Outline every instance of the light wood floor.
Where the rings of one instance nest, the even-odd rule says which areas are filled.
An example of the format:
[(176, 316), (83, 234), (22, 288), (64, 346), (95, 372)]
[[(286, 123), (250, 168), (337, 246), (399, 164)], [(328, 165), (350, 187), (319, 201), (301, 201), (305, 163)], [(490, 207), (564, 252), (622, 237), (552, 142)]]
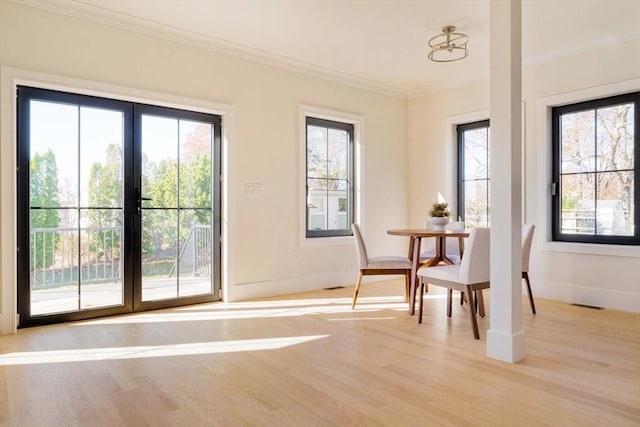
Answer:
[(407, 314), (402, 298), (402, 280), (364, 284), (355, 312), (350, 309), (351, 287), (298, 294), (246, 303), (200, 305), (84, 322), (20, 330), (16, 335), (0, 337), (0, 426), (34, 426), (297, 426), (640, 426), (640, 315), (608, 310), (597, 310), (537, 299), (538, 315), (531, 315), (527, 301), (523, 300), (524, 326), (527, 336), (527, 359), (517, 364), (504, 363), (485, 357), (488, 318), (480, 319), (481, 341), (473, 340), (466, 308), (454, 303), (453, 318), (447, 319), (444, 294), (429, 293), (425, 303), (425, 316), (423, 325)]

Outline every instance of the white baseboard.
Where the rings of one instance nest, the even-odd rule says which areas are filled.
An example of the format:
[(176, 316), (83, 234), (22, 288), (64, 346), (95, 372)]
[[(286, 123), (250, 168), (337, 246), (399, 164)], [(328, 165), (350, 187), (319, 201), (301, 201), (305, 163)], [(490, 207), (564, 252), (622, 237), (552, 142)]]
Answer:
[(487, 332), (487, 350), (486, 352), (487, 356), (495, 359), (510, 363), (516, 363), (526, 357), (526, 346), (525, 331), (519, 331), (514, 334), (508, 333), (494, 329), (489, 329)]
[[(255, 282), (236, 284), (228, 289), (228, 294), (222, 298), (227, 302), (233, 302), (266, 297), (323, 289), (338, 286), (353, 286), (356, 281), (358, 273), (356, 269), (352, 271), (338, 272), (320, 275), (280, 280)], [(392, 276), (379, 276), (364, 276), (363, 283), (386, 280), (399, 277), (398, 275)]]
[[(288, 294), (322, 289), (337, 286), (354, 286), (357, 276), (357, 271), (353, 270), (298, 278), (237, 284), (229, 288), (224, 300), (228, 302), (233, 302)], [(640, 293), (625, 292), (600, 288), (594, 288), (554, 282), (536, 281), (532, 280), (531, 284), (534, 297), (567, 302), (631, 312), (640, 313)], [(366, 276), (362, 279), (364, 283), (391, 279), (399, 276)], [(527, 291), (523, 289), (523, 297)]]
[(222, 298), (227, 302), (232, 302), (274, 296), (316, 290), (334, 286), (351, 285), (355, 283), (357, 273), (353, 272), (339, 272), (315, 276), (268, 281), (253, 282), (236, 284), (227, 288), (227, 295)]
[(4, 311), (0, 315), (0, 335), (16, 334), (17, 330), (17, 316), (14, 309), (8, 309), (5, 307)]
[(566, 284), (554, 282), (536, 281), (532, 281), (531, 285), (534, 298), (537, 297), (548, 299), (592, 306), (597, 307), (607, 308), (636, 313), (640, 313), (640, 290), (634, 293), (608, 289), (587, 287), (570, 284)]

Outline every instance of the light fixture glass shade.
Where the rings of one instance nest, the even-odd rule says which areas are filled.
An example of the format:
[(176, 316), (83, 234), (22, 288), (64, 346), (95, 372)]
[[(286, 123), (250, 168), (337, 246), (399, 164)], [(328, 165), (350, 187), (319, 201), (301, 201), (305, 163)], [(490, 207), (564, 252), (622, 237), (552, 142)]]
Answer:
[(467, 46), (469, 39), (467, 35), (455, 32), (455, 26), (445, 26), (442, 30), (443, 32), (431, 38), (428, 43), (431, 49), (428, 55), (429, 59), (435, 62), (451, 62), (463, 59), (467, 57), (469, 52)]

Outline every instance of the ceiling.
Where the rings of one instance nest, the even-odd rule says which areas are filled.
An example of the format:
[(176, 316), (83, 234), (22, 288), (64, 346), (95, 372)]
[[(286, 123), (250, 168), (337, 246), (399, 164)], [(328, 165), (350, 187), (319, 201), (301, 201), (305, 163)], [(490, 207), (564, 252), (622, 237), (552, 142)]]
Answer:
[[(397, 96), (414, 96), (488, 77), (489, 67), (489, 0), (49, 0), (14, 0), (19, 2), (186, 43), (223, 53), (342, 81)], [(523, 0), (523, 64), (544, 61), (555, 57), (640, 38), (640, 0)], [(427, 59), (427, 41), (446, 25), (454, 25), (469, 36), (469, 57), (461, 61), (450, 63), (434, 63)]]

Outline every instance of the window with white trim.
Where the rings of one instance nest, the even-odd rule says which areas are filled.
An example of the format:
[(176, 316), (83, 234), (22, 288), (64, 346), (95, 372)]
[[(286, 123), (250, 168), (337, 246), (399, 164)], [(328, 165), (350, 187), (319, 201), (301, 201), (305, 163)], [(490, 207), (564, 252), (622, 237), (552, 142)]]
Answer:
[(490, 159), (489, 154), (490, 144), (489, 119), (470, 123), (461, 124), (456, 127), (458, 139), (458, 214), (467, 226), (478, 227), (490, 227), (489, 207), (490, 183)]
[(351, 235), (351, 225), (354, 221), (354, 125), (349, 123), (308, 116), (305, 117), (306, 128), (305, 134), (306, 148), (306, 238), (321, 237), (346, 236)]
[(552, 179), (552, 235), (554, 241), (640, 245), (640, 211), (638, 207), (640, 188), (638, 181), (640, 158), (640, 92), (626, 94), (556, 107), (552, 109), (553, 174)]

